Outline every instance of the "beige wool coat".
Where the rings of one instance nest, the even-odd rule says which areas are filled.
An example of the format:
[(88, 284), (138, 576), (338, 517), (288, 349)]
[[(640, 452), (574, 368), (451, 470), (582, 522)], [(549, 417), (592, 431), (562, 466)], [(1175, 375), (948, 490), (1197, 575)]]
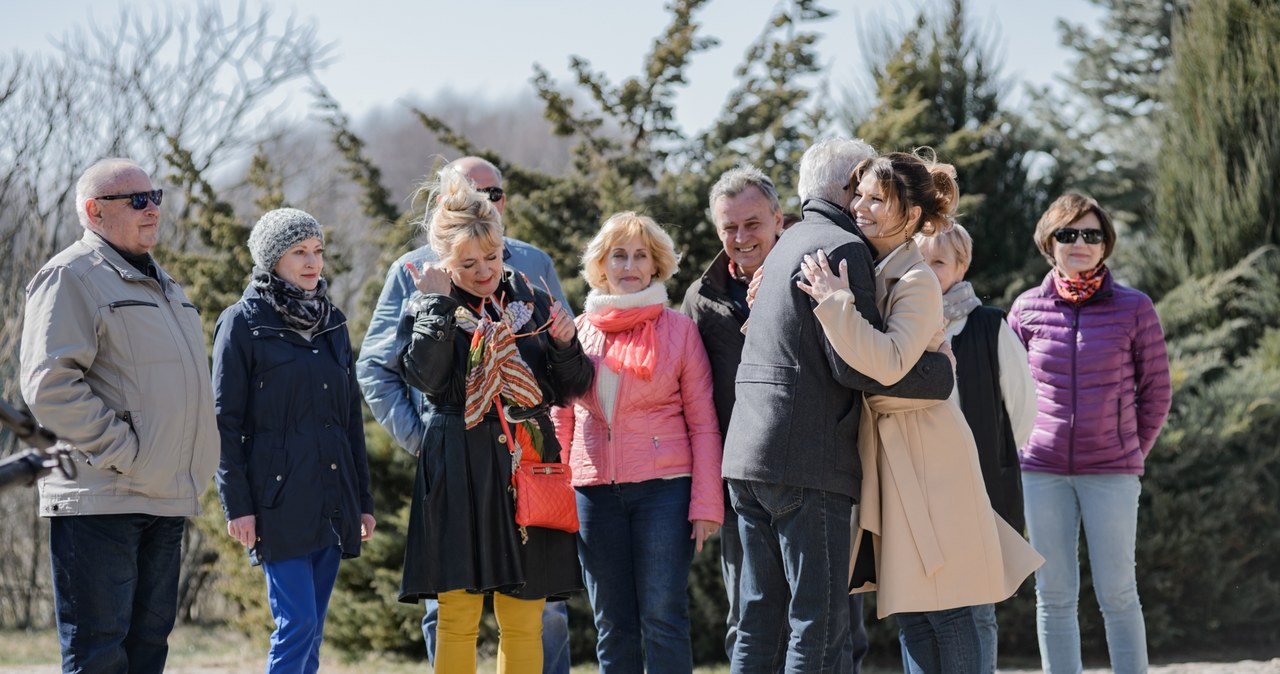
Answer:
[[(956, 401), (917, 400), (873, 395), (866, 396), (858, 444), (864, 474), (851, 568), (851, 581), (864, 539), (871, 540), (874, 550), (874, 580), (851, 588), (852, 593), (876, 590), (878, 617), (901, 612), (921, 612), (993, 603), (1011, 597), (1023, 580), (1044, 562), (1043, 558), (992, 509), (983, 482), (973, 436)], [(881, 333), (858, 314), (850, 291), (836, 291), (814, 309), (835, 351), (855, 369), (887, 385), (901, 378), (926, 350), (936, 351), (943, 340), (943, 305), (940, 285), (910, 240), (894, 251), (876, 270), (876, 299), (887, 329)]]

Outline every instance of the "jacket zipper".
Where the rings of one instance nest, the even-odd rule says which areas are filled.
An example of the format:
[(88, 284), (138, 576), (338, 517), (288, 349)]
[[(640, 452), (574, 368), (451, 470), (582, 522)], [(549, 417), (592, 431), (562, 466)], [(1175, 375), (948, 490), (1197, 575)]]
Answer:
[(1068, 458), (1068, 475), (1074, 475), (1074, 440), (1076, 425), (1078, 390), (1078, 378), (1077, 365), (1079, 349), (1079, 323), (1080, 309), (1079, 305), (1073, 305), (1072, 336), (1072, 357), (1071, 380), (1072, 397), (1071, 404), (1071, 417), (1069, 435)]
[[(610, 475), (609, 480), (611, 484), (617, 484), (617, 456), (616, 447), (612, 438), (612, 419), (606, 424), (607, 436), (607, 441)], [(616, 419), (622, 407), (622, 394), (625, 377), (623, 373), (619, 371), (618, 376), (618, 384), (614, 399), (613, 419)]]

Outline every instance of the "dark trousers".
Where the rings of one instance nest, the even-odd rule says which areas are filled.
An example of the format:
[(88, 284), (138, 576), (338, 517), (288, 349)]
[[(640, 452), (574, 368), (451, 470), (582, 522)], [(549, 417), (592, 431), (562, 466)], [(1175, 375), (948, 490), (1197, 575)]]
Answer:
[(56, 616), (64, 673), (159, 673), (164, 670), (168, 649), (167, 640), (176, 620), (178, 580), (185, 518), (132, 514), (53, 517), (50, 521), (50, 549)]

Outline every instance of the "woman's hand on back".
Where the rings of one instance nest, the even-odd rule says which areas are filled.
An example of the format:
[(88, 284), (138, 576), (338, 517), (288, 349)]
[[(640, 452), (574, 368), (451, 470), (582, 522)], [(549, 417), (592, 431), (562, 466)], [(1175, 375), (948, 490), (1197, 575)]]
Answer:
[(797, 287), (815, 299), (819, 304), (836, 291), (849, 288), (848, 277), (848, 267), (846, 259), (840, 262), (838, 273), (832, 270), (825, 252), (820, 249), (813, 255), (806, 255), (801, 264), (801, 270), (809, 284), (797, 280)]

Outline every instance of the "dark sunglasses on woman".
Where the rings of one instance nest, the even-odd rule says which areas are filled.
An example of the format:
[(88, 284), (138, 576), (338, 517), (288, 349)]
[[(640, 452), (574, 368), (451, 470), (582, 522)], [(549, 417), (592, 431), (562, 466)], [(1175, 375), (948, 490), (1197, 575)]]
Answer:
[(1089, 229), (1081, 230), (1070, 228), (1062, 228), (1053, 233), (1054, 239), (1059, 243), (1066, 245), (1072, 244), (1076, 241), (1078, 237), (1083, 237), (1085, 244), (1101, 244), (1104, 240), (1104, 232), (1100, 229)]
[(130, 199), (129, 205), (135, 210), (142, 210), (146, 208), (148, 199), (157, 206), (161, 204), (163, 196), (163, 189), (158, 189), (147, 192), (138, 192), (126, 194), (105, 195), (94, 198), (100, 200), (113, 200)]

